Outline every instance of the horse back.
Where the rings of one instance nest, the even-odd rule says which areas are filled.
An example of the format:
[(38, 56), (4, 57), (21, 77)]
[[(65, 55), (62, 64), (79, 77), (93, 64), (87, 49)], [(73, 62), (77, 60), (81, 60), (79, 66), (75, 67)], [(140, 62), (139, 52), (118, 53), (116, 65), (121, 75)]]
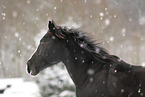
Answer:
[(110, 68), (108, 83), (108, 87), (110, 88), (110, 92), (113, 96), (114, 97), (129, 97), (127, 96), (132, 97), (144, 97), (145, 91), (145, 68), (144, 68), (141, 66), (133, 66), (124, 62), (125, 61), (121, 61), (119, 62), (117, 64), (117, 62), (113, 64), (112, 68)]

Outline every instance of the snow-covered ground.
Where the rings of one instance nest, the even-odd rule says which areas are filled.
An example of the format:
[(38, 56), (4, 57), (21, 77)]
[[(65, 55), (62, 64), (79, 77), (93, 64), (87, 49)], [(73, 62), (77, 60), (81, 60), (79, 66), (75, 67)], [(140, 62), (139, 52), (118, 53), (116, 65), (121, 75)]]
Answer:
[[(0, 79), (0, 90), (5, 88), (7, 88), (6, 89), (3, 94), (0, 94), (0, 97), (40, 97), (39, 89), (36, 83), (32, 81), (25, 81), (21, 78), (12, 78), (8, 79)], [(5, 87), (7, 87), (7, 85), (12, 85), (8, 88)]]

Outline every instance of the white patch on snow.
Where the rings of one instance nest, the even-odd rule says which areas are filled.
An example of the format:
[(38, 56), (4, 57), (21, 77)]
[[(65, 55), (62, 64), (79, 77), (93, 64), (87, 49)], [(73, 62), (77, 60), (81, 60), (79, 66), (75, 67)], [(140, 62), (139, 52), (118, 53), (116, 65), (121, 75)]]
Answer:
[(40, 97), (39, 89), (36, 83), (31, 81), (26, 81), (28, 82), (23, 81), (23, 79), (21, 78), (12, 78), (8, 79), (0, 79), (0, 87), (6, 85), (4, 86), (11, 85), (11, 87), (6, 89), (4, 93), (5, 94), (0, 94), (0, 97)]
[(62, 92), (61, 92), (59, 96), (60, 97), (64, 97), (71, 96), (71, 97), (75, 95), (75, 93), (67, 90), (66, 90)]

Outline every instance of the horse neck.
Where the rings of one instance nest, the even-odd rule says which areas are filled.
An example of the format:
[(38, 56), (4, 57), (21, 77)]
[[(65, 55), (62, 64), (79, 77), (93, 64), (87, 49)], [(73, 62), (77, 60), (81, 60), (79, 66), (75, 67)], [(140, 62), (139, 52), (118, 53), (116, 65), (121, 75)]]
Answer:
[[(94, 69), (98, 70), (97, 68), (101, 67), (101, 63), (94, 59), (94, 58), (91, 54), (87, 53), (87, 55), (85, 51), (77, 51), (79, 52), (73, 51), (69, 51), (69, 53), (68, 51), (66, 55), (65, 55), (63, 63), (64, 63), (69, 73), (69, 74), (76, 86), (76, 87), (82, 85), (85, 79), (86, 81), (91, 79), (88, 78), (89, 69), (91, 70), (91, 68), (96, 68)], [(91, 72), (89, 73), (94, 72), (96, 71), (89, 71)]]

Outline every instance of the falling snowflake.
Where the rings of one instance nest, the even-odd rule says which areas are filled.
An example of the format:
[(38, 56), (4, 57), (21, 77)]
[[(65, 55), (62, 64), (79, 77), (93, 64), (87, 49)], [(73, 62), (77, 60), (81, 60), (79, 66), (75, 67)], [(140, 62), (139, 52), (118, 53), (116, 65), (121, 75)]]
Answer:
[(139, 87), (138, 93), (141, 93), (141, 89)]
[(114, 70), (115, 74), (117, 71), (118, 70)]
[(112, 37), (114, 36), (110, 37), (109, 41), (110, 39), (110, 41), (114, 41), (114, 37)]
[(16, 32), (15, 35), (15, 37), (19, 37), (19, 33)]
[(145, 16), (142, 16), (139, 20), (139, 24), (141, 25), (145, 25)]
[(30, 4), (32, 2), (29, 0), (27, 0), (27, 4)]
[(18, 15), (19, 14), (15, 11), (14, 12), (13, 10), (12, 15), (15, 19)]
[(93, 75), (94, 74), (94, 70), (93, 69), (89, 69), (88, 72), (89, 75)]
[(145, 63), (140, 64), (144, 67), (145, 67)]
[(83, 47), (85, 45), (81, 44), (80, 43), (80, 47)]
[(57, 38), (54, 36), (52, 36), (53, 41), (55, 39)]
[(107, 26), (110, 24), (110, 20), (108, 19), (107, 20), (106, 18), (105, 23)]
[(92, 78), (90, 78), (90, 82), (93, 82), (94, 79)]
[(102, 17), (104, 16), (104, 13), (102, 12), (101, 11), (99, 15)]
[(124, 28), (123, 27), (122, 31), (121, 31), (123, 36), (125, 36), (126, 32), (126, 29)]
[(56, 8), (58, 7), (54, 7), (54, 10), (58, 9)]

